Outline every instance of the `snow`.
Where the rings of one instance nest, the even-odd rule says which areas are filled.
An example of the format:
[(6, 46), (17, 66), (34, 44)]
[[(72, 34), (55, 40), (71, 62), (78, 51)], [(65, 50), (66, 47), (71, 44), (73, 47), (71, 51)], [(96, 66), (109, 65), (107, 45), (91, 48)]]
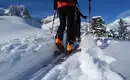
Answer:
[(10, 16), (16, 16), (24, 18), (28, 19), (26, 18), (31, 18), (29, 11), (27, 9), (24, 5), (10, 5), (9, 8), (0, 8), (0, 16), (5, 16), (3, 15)]
[(41, 27), (41, 24), (36, 21), (29, 19), (26, 20), (19, 17), (13, 16), (0, 16), (0, 25), (1, 23), (0, 30), (0, 37), (3, 37), (0, 39), (0, 43), (2, 41), (6, 41), (18, 38), (27, 37), (30, 35), (33, 35), (43, 33), (43, 31), (39, 29), (37, 29)]
[[(115, 20), (114, 22), (107, 25), (107, 31), (112, 30), (110, 29), (114, 29), (118, 30), (119, 24), (118, 23), (119, 19)], [(130, 24), (130, 17), (127, 17), (122, 19), (128, 24), (125, 24), (129, 26)]]
[[(53, 54), (56, 49), (57, 51), (57, 49), (54, 44), (54, 40), (52, 38), (52, 34), (50, 34), (51, 30), (50, 29), (52, 26), (52, 17), (49, 17), (50, 21), (49, 23), (44, 23), (42, 27), (43, 29), (40, 28), (41, 24), (36, 21), (29, 19), (24, 19), (19, 17), (13, 16), (0, 16), (0, 25), (1, 23), (0, 32), (0, 79), (3, 80), (123, 80), (122, 76), (122, 72), (120, 76), (115, 69), (111, 69), (111, 64), (118, 61), (118, 59), (117, 58), (107, 54), (104, 54), (110, 51), (104, 52), (104, 50), (108, 48), (108, 44), (112, 42), (107, 41), (107, 45), (105, 43), (105, 39), (104, 37), (104, 41), (101, 45), (102, 40), (99, 45), (99, 40), (96, 44), (95, 40), (92, 35), (83, 35), (82, 37), (82, 41), (79, 47), (83, 50), (80, 52), (78, 52), (71, 56), (64, 62), (49, 69), (48, 70), (50, 71), (46, 71), (48, 63), (49, 64), (55, 60), (54, 54)], [(59, 26), (59, 21), (57, 17), (55, 21), (55, 26)], [(106, 45), (105, 48), (100, 48), (105, 46), (103, 45)], [(86, 25), (85, 23), (84, 26)]]
[[(42, 29), (47, 30), (52, 30), (52, 27), (54, 15), (53, 16), (49, 16), (41, 21), (43, 22)], [(55, 32), (60, 24), (59, 22), (59, 18), (57, 16), (54, 20), (54, 23), (53, 28), (54, 32)]]
[(64, 62), (61, 64), (54, 67), (42, 80), (116, 80), (114, 79), (119, 80), (124, 80), (116, 73), (111, 71), (109, 67), (109, 64), (113, 62), (114, 61), (116, 60), (112, 57), (107, 56), (103, 54), (103, 52), (100, 48), (96, 46), (96, 44), (92, 38), (91, 36), (86, 36), (83, 41), (80, 46), (81, 46), (82, 51), (75, 54), (68, 59)]
[(5, 11), (6, 14), (10, 16), (17, 16), (25, 18), (31, 18), (31, 17), (28, 11), (25, 7), (24, 5), (10, 5), (8, 9), (8, 10)]
[(102, 16), (93, 16), (92, 19), (97, 18), (102, 18)]
[(117, 61), (112, 62), (110, 65), (111, 70), (115, 72), (121, 76), (122, 76), (124, 80), (129, 80), (130, 78), (129, 74), (130, 74), (129, 68), (130, 66), (129, 62), (130, 60), (129, 58), (130, 54), (129, 56), (130, 51), (129, 49), (130, 45), (129, 41), (111, 40), (113, 39), (107, 38), (95, 38), (95, 39), (97, 43), (97, 44), (101, 43), (101, 45), (97, 45), (101, 48), (103, 48), (104, 54), (112, 57)]
[[(43, 67), (42, 63), (44, 63), (46, 64), (53, 59), (53, 51), (56, 50), (55, 46), (53, 46), (53, 41), (50, 34), (46, 31), (41, 29), (40, 30), (41, 24), (34, 20), (28, 19), (25, 20), (25, 19), (19, 17), (13, 16), (0, 16), (0, 25), (1, 23), (0, 32), (0, 69), (0, 79), (3, 80), (25, 80), (27, 79), (40, 68)], [(48, 47), (50, 48), (47, 48)]]
[[(42, 64), (44, 63), (48, 63), (45, 61), (49, 61), (49, 59), (51, 59), (53, 55), (52, 54), (55, 48), (52, 43), (53, 43), (51, 38), (50, 40), (50, 37), (48, 37), (44, 35), (36, 35), (38, 36), (33, 36), (28, 38), (18, 39), (11, 41), (10, 41), (6, 43), (0, 44), (1, 48), (0, 46), (0, 54), (1, 52), (0, 57), (1, 55), (0, 60), (0, 66), (1, 64), (0, 69), (1, 67), (0, 72), (0, 76), (2, 80), (21, 80), (19, 79), (23, 80), (27, 79), (29, 75), (30, 75), (37, 70), (43, 66)], [(47, 45), (50, 48), (46, 48)]]
[(113, 56), (117, 61), (112, 63), (111, 66), (113, 71), (115, 71), (122, 74), (127, 80), (130, 80), (130, 74), (129, 76), (130, 73), (130, 69), (129, 71), (130, 66), (130, 62), (129, 64), (130, 58), (129, 59), (130, 53), (129, 55), (130, 52), (129, 47), (130, 49), (130, 42), (126, 41), (111, 41), (109, 45), (109, 47), (104, 50), (105, 54), (110, 55), (108, 56)]

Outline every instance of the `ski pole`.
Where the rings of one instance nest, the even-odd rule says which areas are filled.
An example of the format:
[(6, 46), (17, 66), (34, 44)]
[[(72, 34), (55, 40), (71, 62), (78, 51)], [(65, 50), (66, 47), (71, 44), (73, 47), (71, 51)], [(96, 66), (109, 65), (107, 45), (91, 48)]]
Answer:
[(88, 15), (89, 23), (90, 23), (91, 11), (91, 0), (88, 0), (88, 9), (89, 7)]
[(88, 32), (90, 32), (90, 24), (91, 20), (90, 22), (91, 12), (91, 0), (88, 0), (88, 19), (89, 23), (88, 28)]
[(77, 6), (79, 9), (80, 11), (80, 6), (78, 2), (77, 1)]
[(56, 15), (56, 10), (54, 13), (52, 25), (52, 29), (51, 34), (52, 34), (54, 26), (55, 17)]

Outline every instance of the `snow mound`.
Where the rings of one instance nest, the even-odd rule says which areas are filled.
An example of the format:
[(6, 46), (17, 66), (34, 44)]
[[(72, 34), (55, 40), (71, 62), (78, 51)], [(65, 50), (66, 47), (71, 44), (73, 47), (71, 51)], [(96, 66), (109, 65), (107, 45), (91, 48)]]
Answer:
[(110, 67), (109, 69), (109, 64), (113, 62), (114, 61), (116, 60), (112, 57), (110, 57), (108, 56), (103, 54), (103, 52), (100, 48), (96, 46), (96, 44), (92, 38), (91, 36), (87, 36), (85, 37), (84, 37), (83, 41), (80, 46), (81, 46), (82, 50), (82, 51), (75, 54), (70, 57), (64, 62), (61, 64), (54, 67), (48, 74), (44, 76), (42, 80), (116, 80), (114, 79), (119, 80), (123, 80), (122, 77), (121, 77), (116, 73), (111, 71)]
[(18, 38), (30, 36), (28, 35), (34, 35), (39, 33), (43, 33), (43, 31), (39, 29), (37, 29), (41, 27), (41, 24), (34, 20), (28, 19), (26, 20), (22, 18), (14, 16), (0, 16), (0, 25), (1, 23), (0, 32), (0, 37), (2, 37), (0, 40), (1, 41), (5, 41)]
[[(41, 66), (52, 58), (53, 52), (55, 49), (55, 47), (53, 45), (53, 41), (49, 36), (48, 34), (43, 34), (45, 35), (37, 35), (31, 36), (27, 38), (17, 39), (10, 41), (2, 43), (0, 43), (0, 79), (3, 80), (28, 80), (28, 77), (38, 70), (44, 66)], [(47, 48), (48, 47), (50, 48)]]
[[(52, 16), (48, 16), (45, 18), (40, 21), (44, 24), (47, 24), (53, 21), (54, 17), (54, 15)], [(55, 16), (55, 19), (59, 18), (58, 17), (57, 13)]]
[[(52, 27), (54, 15), (52, 16), (48, 16), (47, 18), (43, 19), (42, 18), (43, 26), (42, 24), (42, 29), (47, 30), (52, 30)], [(54, 20), (53, 30), (56, 31), (59, 25), (60, 25), (59, 18), (56, 16)]]

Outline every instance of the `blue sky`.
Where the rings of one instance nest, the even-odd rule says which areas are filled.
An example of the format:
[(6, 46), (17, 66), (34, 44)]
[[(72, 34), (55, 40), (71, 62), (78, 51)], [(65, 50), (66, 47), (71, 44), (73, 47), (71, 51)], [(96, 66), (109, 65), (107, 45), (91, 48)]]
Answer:
[[(107, 23), (108, 23), (116, 19), (118, 15), (119, 16), (122, 13), (128, 10), (130, 10), (130, 0), (92, 0), (91, 6), (92, 4), (92, 10), (91, 14), (92, 16), (96, 16), (100, 15), (103, 16), (103, 17)], [(49, 15), (52, 15), (54, 13), (53, 8), (53, 0), (1, 0), (0, 4), (0, 8), (1, 7), (7, 8), (9, 5), (14, 4), (22, 4), (26, 6), (30, 12), (33, 17), (45, 17)], [(80, 8), (84, 15), (88, 15), (88, 4), (87, 0), (78, 0), (80, 7)]]

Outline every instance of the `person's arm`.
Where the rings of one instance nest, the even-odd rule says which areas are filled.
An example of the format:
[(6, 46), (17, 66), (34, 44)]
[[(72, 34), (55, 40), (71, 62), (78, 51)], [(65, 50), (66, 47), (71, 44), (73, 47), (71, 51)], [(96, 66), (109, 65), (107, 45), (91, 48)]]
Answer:
[(84, 16), (79, 10), (78, 8), (78, 11), (81, 17), (83, 18), (87, 18), (87, 16)]
[(84, 17), (84, 15), (78, 10), (81, 17)]
[(57, 11), (57, 0), (54, 0), (54, 7), (53, 5), (55, 11), (56, 9)]

